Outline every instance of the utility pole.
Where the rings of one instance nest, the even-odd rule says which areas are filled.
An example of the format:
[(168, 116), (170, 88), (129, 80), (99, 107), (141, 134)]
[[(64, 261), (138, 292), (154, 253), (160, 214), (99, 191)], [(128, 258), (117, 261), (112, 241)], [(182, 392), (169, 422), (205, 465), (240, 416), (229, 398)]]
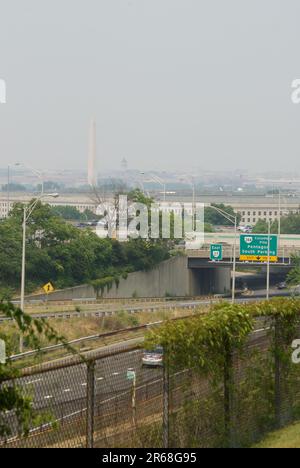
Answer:
[[(28, 206), (24, 205), (23, 210), (23, 222), (22, 229), (23, 227), (22, 246), (22, 255), (21, 278), (21, 294), (20, 305), (22, 312), (25, 312), (25, 287), (26, 265), (26, 225), (38, 202), (42, 201), (44, 198), (49, 197), (56, 198), (59, 196), (57, 193), (49, 194), (43, 194), (43, 191), (40, 196), (32, 203)], [(23, 335), (21, 331), (20, 340), (20, 354), (24, 353), (23, 352)]]
[(235, 295), (236, 277), (236, 259), (237, 241), (237, 216), (235, 216), (234, 221), (234, 240), (233, 259), (233, 270), (232, 289), (232, 302), (234, 305), (235, 299)]
[(270, 241), (271, 227), (271, 223), (269, 218), (268, 223), (268, 251), (267, 270), (267, 280), (266, 295), (266, 299), (269, 300), (270, 282)]
[(279, 194), (278, 213), (278, 244), (278, 249), (280, 248), (280, 244), (281, 228), (281, 192), (279, 188)]
[(10, 209), (10, 165), (8, 165), (7, 174), (7, 215), (9, 215)]
[(237, 242), (237, 227), (238, 223), (236, 214), (232, 215), (221, 209), (210, 204), (210, 208), (216, 211), (229, 221), (231, 223), (234, 225), (234, 238), (233, 259), (233, 269), (232, 290), (232, 302), (234, 305), (235, 301), (235, 296), (236, 274), (236, 264)]

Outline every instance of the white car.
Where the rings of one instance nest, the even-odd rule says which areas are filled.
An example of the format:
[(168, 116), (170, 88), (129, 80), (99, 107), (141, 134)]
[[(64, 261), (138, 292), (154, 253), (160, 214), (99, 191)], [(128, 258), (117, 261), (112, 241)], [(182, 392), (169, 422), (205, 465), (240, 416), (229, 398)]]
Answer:
[(142, 360), (142, 364), (145, 366), (155, 367), (159, 367), (163, 366), (163, 349), (162, 347), (158, 347), (153, 350), (154, 351), (145, 350), (143, 354)]

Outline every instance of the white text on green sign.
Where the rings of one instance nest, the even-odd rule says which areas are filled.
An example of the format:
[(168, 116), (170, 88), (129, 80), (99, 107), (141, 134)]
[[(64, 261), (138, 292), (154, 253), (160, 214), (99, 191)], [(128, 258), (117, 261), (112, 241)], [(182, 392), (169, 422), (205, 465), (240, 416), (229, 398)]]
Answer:
[(218, 261), (222, 260), (223, 256), (223, 249), (221, 244), (212, 244), (210, 247), (210, 259), (213, 261)]
[(250, 256), (265, 257), (267, 256), (276, 257), (278, 253), (278, 249), (277, 244), (278, 244), (276, 235), (270, 235), (270, 237), (265, 234), (259, 235), (261, 234), (247, 235), (240, 235), (240, 256)]

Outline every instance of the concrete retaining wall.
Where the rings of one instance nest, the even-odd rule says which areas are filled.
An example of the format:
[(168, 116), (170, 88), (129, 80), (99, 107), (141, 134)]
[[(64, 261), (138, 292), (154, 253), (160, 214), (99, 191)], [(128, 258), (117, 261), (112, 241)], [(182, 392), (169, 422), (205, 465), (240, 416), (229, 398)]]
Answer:
[[(212, 293), (218, 293), (222, 294), (230, 290), (230, 268), (222, 268), (218, 269), (208, 268), (200, 268), (188, 269), (188, 258), (184, 256), (179, 256), (163, 262), (150, 272), (137, 272), (129, 274), (127, 279), (121, 279), (118, 288), (115, 284), (110, 290), (106, 288), (102, 297), (110, 299), (119, 298), (146, 298), (155, 297), (160, 298), (168, 296), (180, 297), (206, 295)], [(96, 299), (96, 293), (93, 287), (88, 285), (80, 286), (53, 292), (48, 298), (49, 301), (53, 300), (60, 301), (83, 299)], [(26, 298), (29, 300), (41, 300), (45, 299), (45, 295), (31, 296)]]
[[(179, 256), (163, 262), (150, 272), (137, 272), (129, 274), (127, 279), (120, 279), (120, 283), (117, 288), (115, 284), (108, 292), (107, 288), (103, 294), (103, 298), (162, 297), (167, 295), (176, 296), (187, 296), (192, 295), (191, 286), (191, 273), (187, 266), (187, 257)], [(77, 287), (69, 288), (52, 293), (48, 299), (59, 301), (78, 299), (87, 299), (96, 298), (96, 293), (93, 287), (88, 285), (83, 285)], [(44, 299), (45, 295), (29, 296), (27, 299)]]

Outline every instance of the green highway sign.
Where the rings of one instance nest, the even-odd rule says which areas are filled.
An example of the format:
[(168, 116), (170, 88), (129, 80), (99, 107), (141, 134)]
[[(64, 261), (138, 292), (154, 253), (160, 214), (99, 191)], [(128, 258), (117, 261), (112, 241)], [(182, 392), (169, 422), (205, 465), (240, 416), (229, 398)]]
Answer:
[(244, 234), (240, 236), (240, 261), (259, 261), (266, 262), (270, 256), (270, 262), (278, 262), (278, 240), (277, 235), (270, 235), (270, 249), (268, 253), (269, 236), (266, 234)]
[(221, 261), (223, 258), (223, 246), (220, 244), (211, 244), (210, 249), (210, 260), (213, 261)]
[(134, 369), (128, 369), (127, 372), (127, 380), (132, 381), (134, 381), (136, 378), (136, 371), (135, 373)]

